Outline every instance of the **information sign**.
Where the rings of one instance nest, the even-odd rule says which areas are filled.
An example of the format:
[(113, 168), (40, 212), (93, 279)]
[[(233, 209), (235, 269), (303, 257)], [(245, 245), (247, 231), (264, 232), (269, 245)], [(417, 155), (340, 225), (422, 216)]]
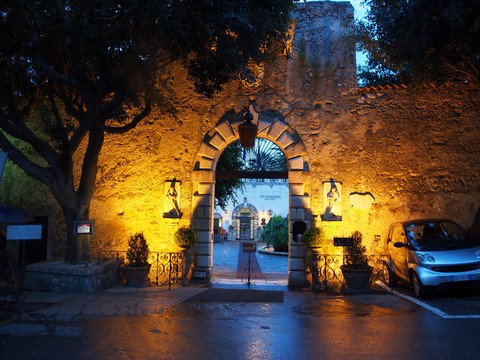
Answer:
[(12, 240), (16, 241), (21, 240), (42, 240), (42, 224), (25, 224), (19, 225), (7, 224), (6, 239), (8, 240)]
[(248, 252), (248, 253), (252, 252), (256, 252), (256, 243), (243, 243), (243, 252)]

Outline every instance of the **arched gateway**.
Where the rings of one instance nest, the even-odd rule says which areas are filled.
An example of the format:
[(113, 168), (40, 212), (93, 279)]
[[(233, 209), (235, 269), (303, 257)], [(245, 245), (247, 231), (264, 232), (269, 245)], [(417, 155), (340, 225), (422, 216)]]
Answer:
[[(192, 174), (193, 191), (192, 202), (193, 215), (192, 226), (197, 233), (198, 239), (194, 249), (195, 255), (195, 267), (193, 273), (194, 279), (210, 281), (214, 271), (213, 265), (214, 193), (216, 165), (222, 153), (231, 143), (239, 138), (237, 129), (240, 122), (240, 115), (231, 119), (221, 120), (211, 131), (206, 134), (198, 152)], [(292, 224), (297, 221), (302, 221), (309, 224), (313, 221), (310, 209), (310, 200), (311, 178), (308, 158), (303, 144), (297, 132), (284, 122), (280, 115), (262, 111), (258, 116), (258, 137), (265, 138), (275, 143), (283, 152), (288, 162), (289, 204), (289, 263), (288, 285), (293, 286), (304, 286), (308, 284), (306, 277), (305, 264), (305, 251), (301, 243), (296, 242), (291, 233)]]

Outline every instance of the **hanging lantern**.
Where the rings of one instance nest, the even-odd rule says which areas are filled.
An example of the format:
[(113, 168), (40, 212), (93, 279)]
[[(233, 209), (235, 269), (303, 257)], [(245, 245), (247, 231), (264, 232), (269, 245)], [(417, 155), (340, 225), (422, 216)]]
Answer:
[(243, 118), (243, 123), (238, 126), (239, 138), (241, 146), (245, 149), (251, 149), (254, 147), (257, 133), (258, 131), (258, 126), (252, 123), (253, 118), (253, 114), (248, 109)]

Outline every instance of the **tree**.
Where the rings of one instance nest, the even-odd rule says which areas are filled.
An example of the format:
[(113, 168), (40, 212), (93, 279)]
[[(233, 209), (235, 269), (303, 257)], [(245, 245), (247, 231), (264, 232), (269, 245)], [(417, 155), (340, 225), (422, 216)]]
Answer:
[[(279, 147), (269, 140), (261, 138), (256, 139), (254, 148), (250, 149), (243, 149), (239, 141), (233, 142), (222, 154), (217, 165), (216, 170), (220, 172), (232, 170), (259, 171), (287, 171), (288, 167), (287, 160)], [(238, 202), (236, 196), (238, 190), (244, 190), (245, 184), (243, 179), (229, 178), (217, 178), (215, 189), (215, 205), (225, 210), (230, 199), (234, 205)]]
[[(217, 178), (215, 186), (215, 206), (217, 206), (224, 210), (227, 208), (228, 202), (230, 199), (236, 205), (236, 191), (244, 189), (244, 183), (242, 179), (230, 178)], [(221, 155), (217, 164), (216, 171), (240, 170), (244, 167), (243, 154), (244, 150), (241, 146), (240, 142), (237, 140), (227, 147)]]
[(376, 85), (388, 83), (411, 83), (457, 81), (478, 81), (480, 73), (480, 0), (440, 0), (436, 1), (426, 0), (365, 0), (364, 4), (368, 6), (367, 20), (357, 23), (357, 37), (360, 48), (367, 51), (368, 66), (360, 69), (359, 79), (367, 85)]
[(273, 245), (275, 251), (280, 252), (288, 252), (288, 219), (279, 215), (273, 215), (270, 219), (266, 226), (265, 226), (261, 235), (261, 240), (267, 243), (268, 246)]
[[(117, 0), (5, 0), (0, 6), (0, 148), (28, 175), (44, 183), (51, 191), (62, 210), (65, 219), (67, 244), (65, 258), (66, 262), (77, 263), (87, 260), (89, 243), (82, 249), (80, 240), (75, 236), (73, 223), (77, 219), (87, 219), (96, 177), (98, 161), (106, 133), (123, 133), (133, 128), (150, 113), (154, 106), (174, 114), (174, 97), (166, 79), (162, 77), (162, 70), (174, 63), (183, 64), (198, 94), (212, 96), (221, 90), (223, 84), (236, 77), (240, 70), (246, 69), (249, 61), (259, 62), (270, 54), (264, 49), (270, 49), (285, 33), (293, 0), (165, 0), (161, 1)], [(74, 159), (81, 156), (82, 160), (79, 181), (75, 181)], [(20, 145), (28, 144), (35, 156), (22, 151)], [(78, 154), (81, 142), (87, 142), (85, 154)], [(36, 121), (32, 114), (40, 109), (43, 114)]]
[(285, 156), (278, 146), (269, 140), (261, 138), (256, 139), (254, 148), (246, 150), (246, 155), (247, 161), (244, 168), (249, 171), (288, 171), (288, 165)]

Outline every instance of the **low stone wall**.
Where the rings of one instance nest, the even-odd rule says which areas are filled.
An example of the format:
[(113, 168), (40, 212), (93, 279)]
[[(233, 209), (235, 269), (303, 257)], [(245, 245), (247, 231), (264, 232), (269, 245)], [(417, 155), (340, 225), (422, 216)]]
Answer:
[(100, 291), (118, 284), (120, 262), (116, 259), (106, 259), (96, 263), (87, 263), (83, 265), (74, 265), (59, 261), (55, 262), (42, 262), (33, 264), (26, 266), (25, 273), (24, 284), (27, 291), (42, 291), (63, 292), (88, 294)]

